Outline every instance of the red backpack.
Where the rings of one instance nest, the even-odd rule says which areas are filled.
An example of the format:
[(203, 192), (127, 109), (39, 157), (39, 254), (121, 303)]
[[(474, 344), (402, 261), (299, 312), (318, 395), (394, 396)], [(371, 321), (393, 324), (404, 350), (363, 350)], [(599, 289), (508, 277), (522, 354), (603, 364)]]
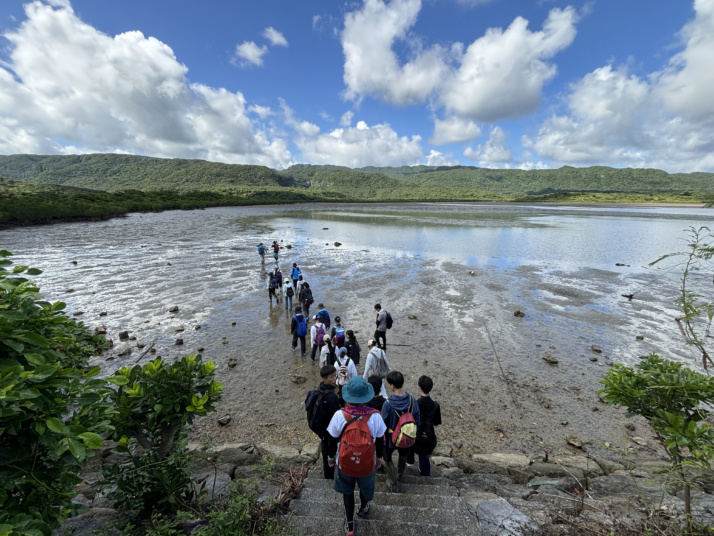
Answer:
[(410, 396), (410, 404), (406, 412), (400, 414), (395, 408), (394, 412), (400, 417), (392, 433), (392, 441), (397, 448), (408, 448), (415, 444), (417, 433), (417, 427), (416, 422), (412, 413), (414, 398)]
[(340, 472), (347, 476), (356, 477), (362, 477), (369, 476), (374, 470), (376, 463), (375, 445), (367, 423), (372, 413), (362, 416), (352, 416), (343, 411), (343, 416), (347, 422), (343, 430), (340, 438), (338, 463)]

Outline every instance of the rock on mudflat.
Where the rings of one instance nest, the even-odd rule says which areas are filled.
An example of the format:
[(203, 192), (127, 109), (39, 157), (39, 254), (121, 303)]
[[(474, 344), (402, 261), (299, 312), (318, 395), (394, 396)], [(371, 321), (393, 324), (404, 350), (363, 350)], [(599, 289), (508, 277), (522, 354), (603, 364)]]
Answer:
[(542, 359), (548, 363), (553, 365), (557, 365), (559, 363), (558, 359), (554, 356), (548, 353), (544, 355)]
[(218, 421), (217, 421), (219, 425), (224, 426), (228, 425), (231, 421), (232, 419), (230, 415), (226, 415), (218, 419)]
[(343, 244), (339, 242), (334, 242), (334, 245), (335, 247), (339, 247)]
[(96, 327), (94, 331), (95, 335), (106, 335), (107, 331), (107, 330), (106, 326), (103, 325)]
[(591, 351), (598, 354), (602, 353), (602, 350), (600, 346), (596, 344), (593, 344), (591, 347)]
[(178, 306), (171, 306), (168, 311), (172, 313), (180, 311)]
[(583, 444), (581, 440), (574, 435), (571, 435), (566, 438), (566, 442), (572, 446), (576, 447), (577, 448), (582, 448)]
[(119, 333), (119, 339), (122, 340), (128, 340), (129, 338), (129, 332), (127, 331), (123, 331)]
[(525, 313), (519, 310), (517, 310), (514, 312), (514, 316), (520, 318), (521, 318), (525, 317)]
[(185, 330), (184, 326), (179, 326), (175, 328), (175, 331), (178, 332), (183, 332)]
[(176, 346), (177, 345), (183, 345), (184, 343), (183, 339), (181, 338), (177, 339), (175, 341)]
[(80, 316), (84, 314), (84, 312), (82, 311), (77, 311), (73, 313), (73, 316)]

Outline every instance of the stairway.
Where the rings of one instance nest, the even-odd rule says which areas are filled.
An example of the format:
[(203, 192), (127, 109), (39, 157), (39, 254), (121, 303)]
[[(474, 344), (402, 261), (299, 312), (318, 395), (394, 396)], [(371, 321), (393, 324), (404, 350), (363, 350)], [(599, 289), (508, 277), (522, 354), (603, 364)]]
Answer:
[[(459, 495), (459, 491), (448, 479), (436, 477), (423, 478), (408, 468), (401, 482), (402, 493), (389, 492), (386, 475), (378, 473), (375, 495), (369, 516), (364, 519), (355, 516), (355, 535), (362, 536), (464, 536), (481, 534), (476, 517), (471, 514), (465, 502)], [(323, 479), (321, 469), (311, 469), (298, 498), (291, 500), (290, 507), (292, 514), (289, 522), (296, 534), (307, 536), (323, 536), (344, 534), (343, 496), (332, 489), (332, 481)], [(357, 512), (359, 505), (359, 494), (356, 489), (355, 494)]]

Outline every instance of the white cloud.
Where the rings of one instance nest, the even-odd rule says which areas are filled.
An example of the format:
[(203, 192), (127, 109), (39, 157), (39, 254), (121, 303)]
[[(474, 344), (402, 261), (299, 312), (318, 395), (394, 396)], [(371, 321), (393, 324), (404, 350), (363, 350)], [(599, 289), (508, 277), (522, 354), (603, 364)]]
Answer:
[(288, 47), (288, 42), (282, 33), (272, 27), (268, 27), (263, 31), (263, 36), (270, 41), (271, 45), (276, 46)]
[(544, 83), (556, 74), (555, 66), (545, 61), (569, 45), (575, 37), (577, 16), (574, 9), (569, 7), (565, 9), (553, 9), (544, 24), (542, 31), (532, 32), (528, 30), (528, 21), (518, 16), (506, 30), (493, 28), (469, 45), (460, 60), (460, 66), (446, 82), (440, 95), (440, 100), (448, 111), (480, 121), (493, 121), (504, 118), (521, 116), (535, 112), (540, 104)]
[(270, 107), (263, 106), (257, 105), (251, 105), (247, 107), (247, 111), (255, 114), (262, 119), (264, 119), (274, 114)]
[[(388, 6), (381, 0), (365, 0), (362, 10), (347, 13), (341, 38), (345, 58), (343, 79), (346, 85), (345, 96), (348, 100), (360, 100), (366, 96), (373, 96), (393, 104), (402, 106), (424, 101), (439, 84), (446, 70), (442, 49), (438, 45), (424, 51), (419, 41), (407, 32), (414, 24), (421, 7), (421, 0), (393, 0)], [(401, 66), (393, 47), (395, 41), (401, 41), (411, 48), (411, 59)]]
[(479, 145), (476, 149), (466, 148), (463, 154), (467, 159), (479, 162), (480, 165), (499, 164), (507, 163), (511, 161), (513, 157), (512, 151), (507, 147), (505, 133), (502, 128), (497, 126), (492, 129), (489, 140), (483, 144)]
[(313, 164), (330, 164), (351, 167), (416, 165), (422, 161), (421, 136), (400, 136), (386, 123), (369, 126), (366, 122), (360, 121), (353, 127), (338, 128), (323, 134), (317, 125), (296, 118), (293, 111), (283, 102), (282, 103), (286, 123), (296, 131), (295, 143), (300, 150), (304, 159)]
[(599, 67), (572, 85), (566, 103), (566, 113), (553, 115), (543, 123), (534, 137), (524, 137), (521, 144), (531, 149), (540, 157), (574, 165), (589, 165), (603, 163), (620, 166), (661, 168), (671, 172), (705, 171), (714, 169), (714, 100), (711, 95), (714, 84), (714, 75), (709, 66), (714, 55), (714, 0), (696, 0), (695, 5), (696, 17), (681, 31), (683, 50), (674, 55), (663, 70), (642, 78), (629, 74), (626, 68)]
[(450, 116), (443, 120), (435, 119), (434, 124), (434, 129), (432, 137), (428, 140), (431, 145), (442, 145), (473, 140), (481, 136), (481, 130), (477, 124), (470, 120), (455, 116)]
[(11, 45), (7, 62), (0, 69), (0, 153), (128, 152), (163, 157), (199, 158), (232, 163), (258, 163), (281, 168), (292, 160), (284, 140), (270, 138), (266, 132), (256, 130), (247, 115), (246, 101), (242, 94), (190, 82), (186, 77), (188, 69), (178, 61), (169, 46), (136, 30), (111, 37), (82, 22), (66, 3), (57, 8), (38, 1), (25, 4), (26, 19), (17, 29), (4, 33)]
[(354, 113), (351, 111), (346, 111), (342, 116), (340, 121), (340, 125), (343, 127), (347, 127), (351, 126), (351, 123), (354, 116)]
[(235, 55), (233, 59), (233, 63), (243, 66), (253, 65), (260, 66), (263, 64), (263, 57), (268, 51), (268, 47), (264, 45), (259, 47), (254, 41), (246, 41), (236, 46)]
[(454, 159), (452, 153), (443, 153), (436, 150), (431, 150), (426, 156), (426, 165), (431, 166), (454, 166), (459, 164), (458, 160)]

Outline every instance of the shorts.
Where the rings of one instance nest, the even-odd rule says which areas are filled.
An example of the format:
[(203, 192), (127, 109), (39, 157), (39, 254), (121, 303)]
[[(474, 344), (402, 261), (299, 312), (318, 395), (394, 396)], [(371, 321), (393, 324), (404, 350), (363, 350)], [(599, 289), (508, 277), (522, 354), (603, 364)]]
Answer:
[(371, 501), (374, 497), (376, 478), (376, 467), (369, 476), (361, 477), (353, 477), (342, 474), (337, 465), (335, 469), (333, 489), (338, 492), (344, 494), (354, 494), (355, 484), (358, 485), (361, 493), (367, 501)]

